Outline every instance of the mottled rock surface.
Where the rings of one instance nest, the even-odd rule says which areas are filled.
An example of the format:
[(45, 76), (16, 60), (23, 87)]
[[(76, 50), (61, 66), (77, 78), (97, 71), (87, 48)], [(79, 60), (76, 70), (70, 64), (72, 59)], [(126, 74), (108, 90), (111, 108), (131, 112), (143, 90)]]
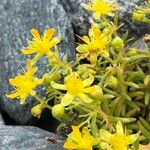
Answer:
[[(28, 126), (9, 126), (1, 125), (0, 128), (0, 149), (3, 150), (64, 150), (63, 147), (63, 142), (54, 134), (40, 129), (36, 127)], [(45, 139), (52, 138), (56, 140), (56, 143), (52, 143), (52, 142)]]
[[(20, 50), (23, 46), (27, 46), (27, 41), (31, 38), (30, 29), (34, 28), (38, 29), (42, 33), (46, 29), (52, 27), (56, 28), (57, 34), (61, 35), (63, 40), (59, 45), (60, 53), (61, 51), (61, 56), (67, 53), (69, 59), (72, 59), (74, 56), (74, 45), (75, 47), (74, 36), (72, 26), (68, 18), (66, 13), (61, 4), (58, 3), (57, 0), (12, 0), (14, 1), (6, 0), (0, 0), (0, 13), (1, 11), (0, 20), (0, 99), (1, 99), (0, 103), (0, 107), (9, 114), (9, 116), (19, 123), (26, 124), (33, 121), (30, 111), (31, 107), (35, 105), (35, 101), (29, 97), (28, 101), (24, 105), (20, 106), (19, 101), (15, 100), (8, 100), (6, 96), (12, 89), (8, 82), (8, 79), (14, 77), (18, 73), (19, 73), (23, 66), (24, 68), (27, 57), (21, 54)], [(39, 73), (41, 76), (46, 69), (45, 60), (43, 59), (39, 64)]]
[[(131, 20), (133, 10), (135, 9), (135, 5), (143, 5), (144, 1), (145, 0), (117, 0), (117, 4), (120, 6), (119, 15), (120, 23), (124, 23), (124, 26), (122, 27), (120, 32), (125, 32), (128, 30), (130, 30), (130, 35), (133, 35), (137, 37), (144, 35), (146, 33), (150, 33), (150, 30), (149, 25), (145, 24), (146, 23), (141, 23), (134, 21)], [(90, 25), (91, 15), (88, 11), (86, 11), (81, 5), (81, 3), (86, 3), (90, 0), (60, 0), (72, 21), (75, 31), (76, 34), (81, 35), (86, 34)], [(116, 2), (116, 0), (112, 0), (110, 1)]]
[(4, 120), (2, 116), (1, 111), (0, 113), (0, 125), (4, 125), (4, 123), (5, 125)]
[(121, 0), (117, 0), (117, 2), (120, 7), (119, 14), (119, 18), (121, 23), (124, 23), (124, 25), (121, 29), (122, 32), (125, 32), (129, 30), (129, 34), (132, 36), (134, 36), (138, 38), (141, 37), (147, 33), (150, 33), (150, 29), (148, 24), (135, 21), (132, 21), (132, 14), (135, 9), (135, 6), (138, 5), (143, 5), (145, 1), (146, 0), (125, 0), (127, 1)]
[(60, 0), (63, 5), (63, 6), (67, 13), (69, 17), (72, 22), (74, 29), (75, 33), (81, 35), (87, 34), (88, 30), (90, 27), (90, 20), (89, 22), (90, 18), (88, 13), (82, 6), (81, 8), (81, 3), (85, 3), (88, 1), (86, 0)]

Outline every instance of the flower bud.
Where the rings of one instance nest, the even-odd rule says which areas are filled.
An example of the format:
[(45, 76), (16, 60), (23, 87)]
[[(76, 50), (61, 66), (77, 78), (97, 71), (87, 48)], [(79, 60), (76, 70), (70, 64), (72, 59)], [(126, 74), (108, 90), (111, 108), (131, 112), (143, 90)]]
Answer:
[(107, 86), (113, 89), (116, 89), (118, 86), (118, 81), (114, 76), (110, 76), (107, 80)]
[(31, 109), (31, 114), (35, 117), (40, 118), (43, 108), (42, 109), (41, 104), (39, 104), (35, 106)]
[(127, 56), (133, 56), (138, 54), (138, 51), (137, 50), (133, 48), (134, 49), (131, 49), (127, 52)]
[(118, 36), (116, 37), (115, 38), (111, 43), (111, 45), (113, 48), (114, 49), (118, 51), (123, 50), (124, 46), (124, 43), (122, 39)]
[(110, 28), (105, 28), (103, 31), (104, 34), (109, 35), (110, 35), (111, 31)]
[(103, 95), (103, 93), (102, 88), (96, 85), (91, 88), (93, 88), (90, 94), (91, 97), (95, 99), (100, 100)]
[(58, 60), (54, 57), (52, 57), (50, 61), (50, 63), (52, 66), (56, 66), (60, 64), (59, 63)]
[(35, 117), (40, 118), (42, 112), (45, 107), (46, 107), (47, 103), (45, 100), (42, 100), (41, 103), (35, 106), (31, 109), (31, 114)]
[(51, 81), (58, 81), (60, 77), (60, 75), (58, 73), (53, 75), (47, 74), (46, 73), (43, 77), (43, 79), (42, 84), (47, 85), (49, 85)]
[(53, 117), (54, 117), (59, 120), (60, 119), (64, 116), (65, 112), (65, 110), (64, 106), (60, 105), (62, 104), (58, 104), (54, 106), (53, 105), (52, 112)]
[(145, 17), (145, 14), (143, 13), (134, 12), (132, 18), (134, 20), (142, 21)]
[(112, 35), (114, 33), (114, 29), (109, 27), (110, 28), (104, 28), (103, 33), (104, 34), (108, 36)]
[(43, 79), (42, 84), (47, 85), (51, 82), (51, 76), (50, 78), (49, 74), (45, 74), (43, 77)]

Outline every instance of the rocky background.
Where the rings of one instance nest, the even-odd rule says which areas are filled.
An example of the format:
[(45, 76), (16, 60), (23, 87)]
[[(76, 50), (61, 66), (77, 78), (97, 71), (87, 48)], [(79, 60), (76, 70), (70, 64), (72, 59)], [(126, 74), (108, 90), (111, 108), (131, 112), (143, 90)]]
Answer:
[[(85, 3), (89, 0), (12, 0), (14, 1), (6, 0), (0, 0), (0, 71), (0, 108), (2, 112), (2, 116), (0, 116), (0, 150), (6, 150), (4, 149), (10, 150), (14, 149), (15, 150), (33, 149), (38, 150), (48, 149), (53, 150), (62, 150), (62, 138), (55, 134), (56, 128), (58, 123), (51, 115), (50, 111), (44, 111), (40, 120), (33, 117), (30, 113), (31, 108), (37, 103), (33, 98), (29, 98), (25, 104), (20, 106), (19, 101), (17, 100), (8, 100), (6, 96), (12, 89), (8, 82), (9, 78), (14, 77), (18, 72), (19, 74), (21, 68), (25, 66), (27, 58), (20, 53), (20, 48), (27, 46), (27, 40), (31, 38), (30, 31), (32, 28), (36, 28), (42, 33), (46, 28), (53, 27), (57, 30), (57, 34), (61, 35), (63, 40), (59, 45), (59, 49), (61, 53), (61, 57), (67, 53), (69, 61), (75, 58), (75, 43), (76, 35), (82, 35), (87, 34), (89, 28), (92, 21), (91, 14), (81, 7), (81, 3)], [(121, 23), (124, 23), (124, 27), (118, 32), (123, 33), (130, 29), (129, 35), (134, 36), (138, 39), (142, 38), (145, 33), (150, 33), (150, 27), (146, 24), (134, 22), (131, 21), (131, 13), (133, 12), (135, 4), (143, 4), (145, 0), (116, 0), (121, 9), (119, 11), (119, 19)], [(39, 77), (48, 69), (45, 66), (46, 60), (44, 59), (39, 62)], [(25, 125), (33, 125), (31, 126), (23, 126)]]

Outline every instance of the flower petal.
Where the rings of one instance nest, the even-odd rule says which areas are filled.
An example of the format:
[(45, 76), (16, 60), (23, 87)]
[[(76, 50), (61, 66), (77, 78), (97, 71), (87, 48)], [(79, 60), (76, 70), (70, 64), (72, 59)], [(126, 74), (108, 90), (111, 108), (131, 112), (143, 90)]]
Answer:
[(72, 126), (73, 131), (72, 132), (70, 135), (72, 138), (72, 139), (76, 141), (76, 142), (81, 140), (82, 137), (78, 126)]
[(89, 58), (91, 63), (94, 64), (96, 64), (97, 60), (97, 53), (92, 53), (90, 54), (90, 58)]
[(81, 93), (83, 94), (78, 95), (79, 98), (86, 103), (90, 103), (94, 100), (92, 99), (88, 96), (88, 95)]
[(20, 105), (24, 104), (27, 97), (27, 95), (21, 95), (20, 98)]
[(138, 139), (139, 135), (138, 132), (137, 134), (133, 134), (126, 137), (126, 141), (128, 141), (128, 144), (132, 144), (133, 143)]
[(101, 50), (100, 53), (101, 55), (105, 57), (109, 57), (109, 52), (108, 51), (104, 49), (105, 50)]
[(21, 52), (25, 55), (27, 55), (35, 53), (37, 51), (33, 48), (28, 48), (26, 49), (22, 49)]
[(83, 92), (86, 93), (92, 93), (94, 88), (92, 87), (87, 87), (89, 88), (84, 88)]
[(72, 95), (68, 93), (66, 93), (66, 95), (62, 98), (61, 103), (63, 106), (68, 106), (71, 102), (72, 104), (72, 102), (75, 97)]
[(54, 46), (60, 42), (61, 40), (61, 36), (58, 36), (54, 38), (50, 41), (50, 48)]
[(90, 40), (88, 36), (83, 36), (81, 39), (86, 43), (88, 43), (86, 44), (90, 43)]
[(94, 78), (91, 74), (91, 76), (83, 81), (83, 86), (86, 87), (91, 85), (94, 81)]
[(36, 40), (41, 40), (40, 34), (39, 34), (38, 30), (34, 29), (33, 30), (32, 28), (31, 33), (35, 39)]
[(112, 137), (111, 133), (110, 133), (106, 130), (102, 129), (98, 132), (100, 132), (100, 135), (101, 139), (106, 141), (109, 142), (111, 137)]
[(78, 145), (77, 144), (70, 141), (66, 141), (63, 146), (66, 150), (67, 149), (73, 150), (78, 148)]
[(72, 130), (71, 134), (68, 135), (68, 138), (64, 145), (64, 148), (69, 149), (73, 150), (71, 149), (77, 149), (78, 147), (78, 142), (81, 142), (82, 138), (80, 131), (78, 126), (72, 126), (73, 132)]
[(82, 44), (80, 45), (75, 49), (80, 53), (87, 53), (88, 52), (88, 48), (86, 44)]
[(108, 13), (108, 16), (113, 17), (114, 15), (114, 13), (110, 13), (112, 12)]
[(123, 127), (121, 121), (118, 121), (116, 127), (116, 131), (117, 135), (124, 135)]
[(46, 30), (44, 34), (44, 39), (51, 40), (51, 39), (53, 36), (56, 30), (53, 28), (49, 28), (51, 29)]
[(9, 79), (9, 83), (15, 87), (17, 87), (18, 83), (17, 79), (21, 78), (21, 75), (19, 75), (14, 78)]
[(51, 81), (51, 86), (56, 89), (63, 90), (67, 90), (65, 85), (56, 83), (55, 81)]
[(92, 6), (91, 8), (91, 5), (89, 5), (82, 3), (81, 6), (88, 10), (91, 10)]
[(101, 16), (101, 13), (99, 12), (94, 12), (93, 14), (93, 18), (96, 18), (94, 19), (99, 20)]
[(18, 97), (20, 94), (17, 92), (13, 92), (15, 93), (12, 93), (8, 95), (7, 96), (7, 97), (12, 99)]
[(37, 53), (32, 60), (33, 64), (34, 64), (39, 60), (42, 55), (41, 53)]

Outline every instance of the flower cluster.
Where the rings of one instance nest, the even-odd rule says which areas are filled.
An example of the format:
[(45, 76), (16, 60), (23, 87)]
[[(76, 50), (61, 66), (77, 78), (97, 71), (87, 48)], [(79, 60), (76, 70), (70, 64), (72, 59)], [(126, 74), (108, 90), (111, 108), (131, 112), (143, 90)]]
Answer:
[(149, 1), (145, 2), (145, 6), (143, 7), (141, 7), (137, 6), (137, 10), (133, 13), (133, 17), (132, 15), (133, 20), (135, 20), (143, 22), (150, 24), (150, 18), (149, 20), (148, 16), (150, 13), (150, 1), (148, 0)]
[(77, 126), (72, 126), (73, 131), (69, 134), (67, 139), (64, 145), (64, 148), (72, 150), (76, 149), (81, 150), (92, 150), (94, 146), (95, 148), (98, 147), (98, 143), (101, 150), (128, 150), (126, 149), (130, 150), (133, 149), (129, 146), (133, 143), (138, 139), (139, 135), (139, 133), (135, 134), (129, 135), (124, 134), (124, 132), (123, 127), (121, 122), (117, 122), (116, 127), (116, 132), (113, 134), (112, 134), (106, 130), (102, 129), (99, 132), (99, 136), (98, 138), (94, 138), (90, 133), (90, 131), (86, 128), (84, 127), (82, 130), (82, 134), (79, 130), (79, 127)]
[[(21, 104), (25, 104), (29, 96), (32, 96), (38, 103), (31, 109), (31, 113), (34, 117), (41, 118), (43, 109), (50, 109), (53, 117), (62, 122), (58, 128), (59, 133), (65, 128), (69, 130), (72, 126), (72, 131), (68, 136), (64, 144), (64, 149), (77, 150), (138, 150), (139, 144), (145, 144), (149, 143), (150, 135), (150, 114), (149, 110), (150, 100), (150, 52), (146, 50), (141, 51), (134, 46), (134, 40), (130, 43), (131, 39), (128, 38), (127, 33), (122, 35), (118, 33), (120, 27), (115, 12), (119, 7), (114, 3), (104, 0), (93, 0), (88, 4), (82, 4), (85, 8), (93, 13), (94, 20), (95, 22), (91, 24), (88, 34), (82, 37), (78, 36), (79, 40), (76, 48), (77, 54), (74, 61), (68, 62), (65, 57), (60, 59), (59, 52), (57, 45), (61, 41), (61, 37), (56, 35), (53, 39), (55, 32), (54, 28), (47, 29), (42, 37), (41, 37), (37, 29), (32, 29), (31, 32), (34, 38), (28, 44), (27, 48), (20, 51), (24, 54), (27, 55), (33, 54), (33, 58), (27, 62), (27, 70), (13, 78), (9, 80), (10, 84), (16, 89), (11, 93), (6, 96), (11, 99), (18, 98)], [(137, 20), (141, 20), (145, 22), (149, 22), (147, 16), (149, 13), (149, 7), (150, 1), (148, 1), (145, 8), (138, 8), (139, 10), (133, 14), (133, 18)], [(38, 73), (37, 62), (43, 55), (48, 61), (49, 71), (39, 78), (36, 72)], [(149, 47), (149, 35), (146, 35), (143, 41), (145, 42), (146, 47)], [(36, 92), (38, 85), (40, 90), (44, 89), (45, 95), (41, 95)], [(109, 20), (109, 16), (111, 16), (111, 21)]]

